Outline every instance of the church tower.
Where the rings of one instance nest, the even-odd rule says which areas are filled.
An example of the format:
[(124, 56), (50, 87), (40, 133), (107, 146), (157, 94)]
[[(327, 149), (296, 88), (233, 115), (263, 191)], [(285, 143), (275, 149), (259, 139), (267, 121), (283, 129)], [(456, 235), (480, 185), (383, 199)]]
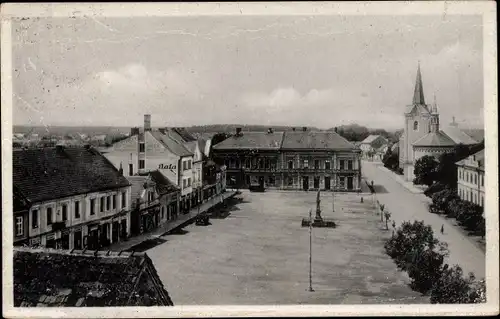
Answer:
[(409, 180), (414, 173), (409, 171), (413, 169), (413, 143), (429, 133), (432, 129), (439, 129), (439, 117), (436, 105), (427, 105), (425, 102), (422, 77), (419, 63), (417, 68), (417, 72), (412, 103), (406, 107), (404, 129), (403, 135), (401, 140), (403, 148), (400, 144), (400, 167), (403, 168), (405, 179)]

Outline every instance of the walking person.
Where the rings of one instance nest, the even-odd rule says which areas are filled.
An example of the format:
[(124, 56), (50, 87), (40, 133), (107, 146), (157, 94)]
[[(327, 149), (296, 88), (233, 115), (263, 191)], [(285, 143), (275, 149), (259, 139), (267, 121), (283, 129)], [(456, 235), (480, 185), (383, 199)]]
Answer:
[(442, 233), (440, 234), (444, 234), (444, 224), (442, 224), (440, 232)]

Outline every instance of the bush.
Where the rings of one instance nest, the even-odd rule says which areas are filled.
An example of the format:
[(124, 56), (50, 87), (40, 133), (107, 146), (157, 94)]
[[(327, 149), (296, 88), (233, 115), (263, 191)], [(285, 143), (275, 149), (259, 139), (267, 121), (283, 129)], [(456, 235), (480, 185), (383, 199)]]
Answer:
[(430, 299), (431, 303), (451, 304), (460, 303), (471, 303), (480, 302), (481, 298), (481, 284), (475, 284), (475, 278), (473, 274), (469, 274), (468, 278), (463, 277), (463, 273), (462, 268), (456, 265), (449, 269), (446, 265), (443, 269), (441, 276), (435, 283), (434, 287), (431, 290), (431, 295)]
[(424, 195), (431, 198), (436, 193), (444, 190), (447, 188), (446, 185), (443, 184), (439, 182), (437, 182), (433, 184), (428, 188), (424, 191)]
[(437, 192), (432, 195), (432, 203), (430, 209), (431, 213), (445, 213), (448, 207), (448, 205), (451, 201), (455, 199), (459, 199), (458, 195), (456, 194), (456, 190), (448, 188), (446, 188), (441, 191)]

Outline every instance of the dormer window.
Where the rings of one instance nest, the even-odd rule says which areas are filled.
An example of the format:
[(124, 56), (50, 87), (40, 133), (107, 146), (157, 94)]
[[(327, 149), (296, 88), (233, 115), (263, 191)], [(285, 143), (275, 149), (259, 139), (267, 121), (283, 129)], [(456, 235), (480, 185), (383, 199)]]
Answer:
[(418, 131), (418, 121), (414, 121), (413, 125), (413, 129), (414, 131)]

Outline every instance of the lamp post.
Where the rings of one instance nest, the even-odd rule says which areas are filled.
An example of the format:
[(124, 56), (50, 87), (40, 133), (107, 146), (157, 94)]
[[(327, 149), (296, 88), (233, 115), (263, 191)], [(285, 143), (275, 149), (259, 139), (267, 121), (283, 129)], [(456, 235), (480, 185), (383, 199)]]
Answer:
[(311, 292), (313, 292), (314, 291), (312, 287), (312, 209), (310, 209), (309, 214), (309, 287), (308, 291)]
[(336, 186), (333, 186), (332, 189), (332, 212), (335, 212), (334, 201), (334, 187)]

